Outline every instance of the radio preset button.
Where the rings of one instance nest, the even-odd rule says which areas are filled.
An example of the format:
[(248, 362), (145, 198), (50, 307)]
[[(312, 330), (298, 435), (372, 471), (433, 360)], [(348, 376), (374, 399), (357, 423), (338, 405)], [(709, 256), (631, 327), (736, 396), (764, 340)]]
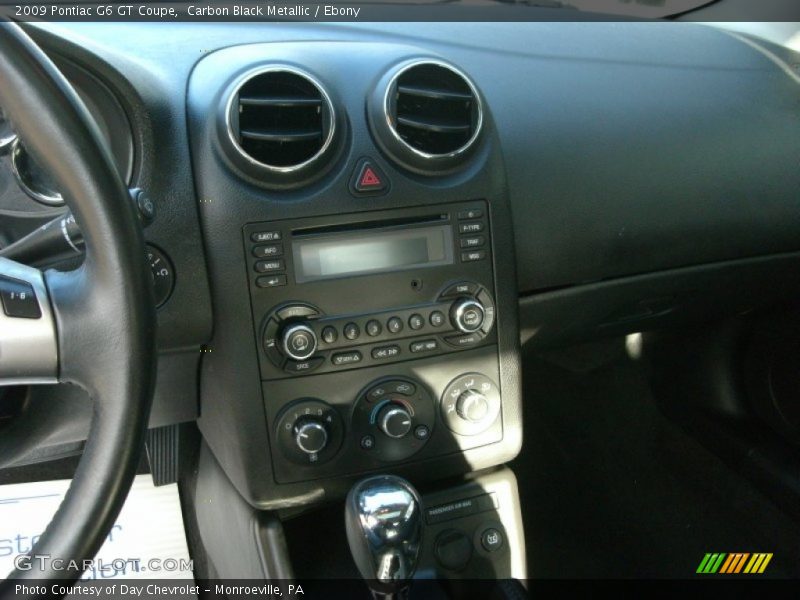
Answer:
[(387, 327), (390, 332), (395, 334), (401, 332), (404, 326), (403, 322), (400, 318), (396, 317), (391, 317), (387, 323)]
[(351, 322), (346, 324), (344, 328), (344, 336), (349, 340), (353, 340), (357, 339), (360, 335), (360, 329), (356, 323)]
[(332, 363), (337, 366), (341, 366), (346, 365), (360, 363), (362, 360), (362, 354), (358, 351), (353, 351), (349, 352), (345, 352), (332, 355)]
[(269, 245), (258, 246), (254, 247), (252, 253), (257, 258), (269, 258), (281, 256), (283, 254), (283, 250), (282, 245), (278, 244), (273, 244)]
[(437, 340), (433, 339), (428, 339), (430, 340), (425, 340), (411, 343), (409, 348), (411, 353), (415, 353), (426, 352), (434, 351), (438, 349), (438, 344)]
[(389, 345), (391, 346), (386, 346), (374, 348), (371, 353), (373, 359), (384, 359), (396, 357), (400, 354), (400, 347), (396, 345)]
[(286, 275), (282, 274), (277, 275), (261, 276), (257, 277), (256, 281), (256, 285), (261, 288), (267, 288), (283, 286), (287, 285), (287, 279)]
[(382, 326), (379, 321), (373, 319), (368, 321), (365, 327), (367, 334), (371, 337), (376, 337), (382, 333)]
[(464, 223), (459, 225), (459, 233), (463, 234), (474, 233), (478, 233), (483, 231), (484, 227), (483, 223), (479, 222), (473, 222), (471, 223)]
[(442, 326), (445, 322), (445, 315), (440, 311), (435, 311), (430, 314), (429, 321), (432, 327), (438, 327)]
[(326, 326), (322, 331), (322, 339), (328, 344), (332, 344), (336, 342), (338, 338), (338, 332), (335, 327), (330, 326)]
[(251, 234), (251, 240), (254, 242), (267, 242), (278, 241), (282, 239), (280, 231), (262, 231)]
[(425, 321), (421, 315), (417, 314), (412, 314), (409, 318), (409, 327), (413, 330), (417, 330), (421, 329), (424, 325)]
[(285, 265), (283, 259), (275, 259), (277, 260), (265, 261), (257, 261), (255, 264), (255, 270), (258, 272), (263, 273), (275, 271), (281, 271), (285, 269)]

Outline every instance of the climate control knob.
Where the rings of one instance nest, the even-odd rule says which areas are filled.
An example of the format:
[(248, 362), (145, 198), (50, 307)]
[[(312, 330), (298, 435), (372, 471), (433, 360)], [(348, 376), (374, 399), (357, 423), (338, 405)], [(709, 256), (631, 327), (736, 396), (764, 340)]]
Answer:
[(323, 424), (315, 420), (301, 420), (294, 426), (295, 442), (298, 448), (303, 452), (310, 455), (314, 455), (324, 450), (327, 445), (328, 439), (328, 434), (327, 430)]
[(382, 409), (378, 415), (377, 421), (380, 429), (384, 434), (391, 438), (398, 439), (402, 438), (408, 434), (412, 426), (412, 418), (409, 412), (402, 406), (395, 404), (389, 404)]
[(483, 306), (479, 301), (469, 298), (465, 298), (456, 301), (451, 308), (451, 321), (454, 327), (464, 333), (472, 333), (481, 329), (485, 319), (485, 311)]
[(282, 350), (287, 356), (295, 360), (300, 361), (308, 359), (315, 353), (317, 346), (317, 337), (313, 330), (307, 325), (299, 323), (289, 324), (284, 331), (281, 340)]
[(471, 423), (480, 423), (486, 419), (490, 409), (489, 400), (482, 394), (476, 390), (471, 389), (462, 393), (459, 397), (456, 404), (456, 411), (459, 417)]

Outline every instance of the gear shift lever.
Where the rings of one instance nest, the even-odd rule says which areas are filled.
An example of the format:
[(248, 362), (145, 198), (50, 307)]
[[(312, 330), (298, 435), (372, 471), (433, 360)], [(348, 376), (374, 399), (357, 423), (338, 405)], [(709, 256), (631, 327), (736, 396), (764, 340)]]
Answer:
[(351, 489), (346, 500), (345, 521), (348, 542), (357, 568), (376, 598), (390, 599), (406, 597), (409, 583), (416, 569), (420, 549), (422, 528), (421, 504), (418, 493), (406, 480), (395, 476), (382, 475), (361, 480)]

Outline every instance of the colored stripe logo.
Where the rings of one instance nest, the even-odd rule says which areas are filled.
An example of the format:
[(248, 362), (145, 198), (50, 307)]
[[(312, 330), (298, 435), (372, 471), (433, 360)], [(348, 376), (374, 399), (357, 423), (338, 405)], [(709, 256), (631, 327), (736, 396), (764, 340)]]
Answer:
[(706, 553), (696, 571), (697, 574), (763, 574), (771, 560), (774, 553)]

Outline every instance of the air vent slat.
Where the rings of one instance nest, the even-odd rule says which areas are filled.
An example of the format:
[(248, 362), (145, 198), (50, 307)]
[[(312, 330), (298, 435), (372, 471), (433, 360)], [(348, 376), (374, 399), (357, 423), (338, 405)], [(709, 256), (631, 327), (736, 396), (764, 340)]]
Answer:
[(258, 167), (276, 173), (285, 173), (301, 169), (307, 170), (314, 161), (321, 158), (331, 143), (334, 126), (333, 108), (328, 97), (319, 85), (309, 76), (290, 67), (274, 67), (253, 75), (240, 86), (231, 101), (228, 125), (237, 150)]
[(392, 131), (393, 138), (389, 139), (387, 147), (396, 151), (400, 159), (423, 171), (435, 172), (453, 168), (462, 160), (464, 155), (477, 139), (482, 123), (481, 102), (476, 89), (466, 77), (456, 69), (438, 61), (422, 61), (410, 65), (399, 71), (389, 83), (384, 100), (385, 121)]
[(293, 97), (267, 97), (247, 96), (249, 97), (240, 96), (239, 103), (241, 106), (274, 107), (292, 107), (321, 106), (322, 102), (321, 98)]
[(423, 87), (418, 85), (408, 84), (403, 85), (398, 85), (397, 89), (398, 93), (449, 101), (471, 101), (473, 97), (471, 93), (457, 92), (440, 88), (430, 87)]
[(322, 136), (322, 132), (317, 130), (310, 130), (306, 131), (296, 130), (278, 131), (280, 130), (269, 131), (241, 130), (240, 134), (242, 138), (262, 141), (275, 142), (302, 142), (317, 139)]
[(442, 121), (426, 120), (419, 118), (411, 118), (398, 115), (397, 120), (399, 124), (414, 128), (437, 133), (463, 133), (468, 132), (472, 129), (469, 124), (448, 123)]

